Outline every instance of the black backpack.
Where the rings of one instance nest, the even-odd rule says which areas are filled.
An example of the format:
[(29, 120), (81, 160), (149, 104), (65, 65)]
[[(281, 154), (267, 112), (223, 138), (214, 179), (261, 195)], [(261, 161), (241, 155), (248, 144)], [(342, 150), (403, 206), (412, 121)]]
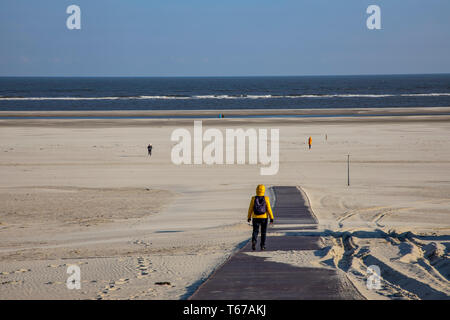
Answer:
[(265, 198), (264, 196), (255, 196), (254, 205), (253, 211), (255, 215), (260, 215), (265, 214), (267, 210)]

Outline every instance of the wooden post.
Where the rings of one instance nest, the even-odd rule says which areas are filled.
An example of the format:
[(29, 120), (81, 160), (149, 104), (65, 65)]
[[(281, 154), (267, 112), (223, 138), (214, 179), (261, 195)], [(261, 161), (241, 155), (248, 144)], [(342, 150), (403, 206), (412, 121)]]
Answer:
[(347, 158), (347, 167), (348, 171), (347, 169), (348, 177), (348, 186), (350, 186), (350, 175), (349, 177), (350, 172), (349, 165), (349, 160), (350, 156), (348, 153)]

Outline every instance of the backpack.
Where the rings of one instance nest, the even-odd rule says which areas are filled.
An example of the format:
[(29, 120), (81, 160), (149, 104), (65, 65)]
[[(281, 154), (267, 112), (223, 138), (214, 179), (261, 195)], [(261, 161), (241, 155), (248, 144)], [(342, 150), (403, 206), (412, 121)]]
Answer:
[(255, 215), (260, 215), (265, 214), (267, 210), (266, 205), (265, 197), (263, 196), (255, 196), (253, 211)]

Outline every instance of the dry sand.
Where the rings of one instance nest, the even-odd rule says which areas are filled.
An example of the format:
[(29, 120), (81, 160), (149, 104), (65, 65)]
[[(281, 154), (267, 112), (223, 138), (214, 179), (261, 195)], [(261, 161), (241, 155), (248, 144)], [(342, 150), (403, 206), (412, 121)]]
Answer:
[[(301, 186), (309, 198), (313, 210), (319, 221), (319, 229), (313, 232), (322, 236), (323, 249), (316, 252), (255, 252), (272, 260), (297, 265), (340, 269), (369, 299), (449, 299), (450, 195), (450, 120), (445, 116), (380, 118), (278, 119), (218, 119), (203, 121), (204, 128), (280, 128), (280, 170), (276, 176), (260, 176), (258, 165), (173, 165), (170, 159), (172, 131), (180, 126), (192, 131), (193, 120), (0, 120), (0, 299), (184, 299), (250, 236), (251, 228), (246, 221), (248, 202), (257, 184)], [(66, 288), (67, 267), (71, 264), (79, 264), (81, 271), (82, 286), (79, 291)], [(366, 290), (367, 267), (374, 264), (381, 268), (382, 289)], [(347, 186), (346, 154), (351, 154), (351, 187)], [(153, 157), (147, 157), (145, 146), (153, 143)], [(306, 140), (309, 135), (313, 140), (312, 150), (307, 149)]]

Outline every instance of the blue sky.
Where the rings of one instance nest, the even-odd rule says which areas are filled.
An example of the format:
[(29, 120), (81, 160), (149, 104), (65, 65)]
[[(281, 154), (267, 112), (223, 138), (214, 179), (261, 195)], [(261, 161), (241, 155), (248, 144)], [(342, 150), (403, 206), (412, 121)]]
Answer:
[[(38, 0), (0, 0), (0, 76), (207, 76), (377, 74), (420, 73), (450, 73), (450, 0), (344, 0), (129, 0)], [(382, 30), (368, 30), (366, 26), (366, 9), (371, 3), (381, 6)], [(66, 8), (73, 3), (81, 7), (81, 30), (67, 30), (66, 25)]]

